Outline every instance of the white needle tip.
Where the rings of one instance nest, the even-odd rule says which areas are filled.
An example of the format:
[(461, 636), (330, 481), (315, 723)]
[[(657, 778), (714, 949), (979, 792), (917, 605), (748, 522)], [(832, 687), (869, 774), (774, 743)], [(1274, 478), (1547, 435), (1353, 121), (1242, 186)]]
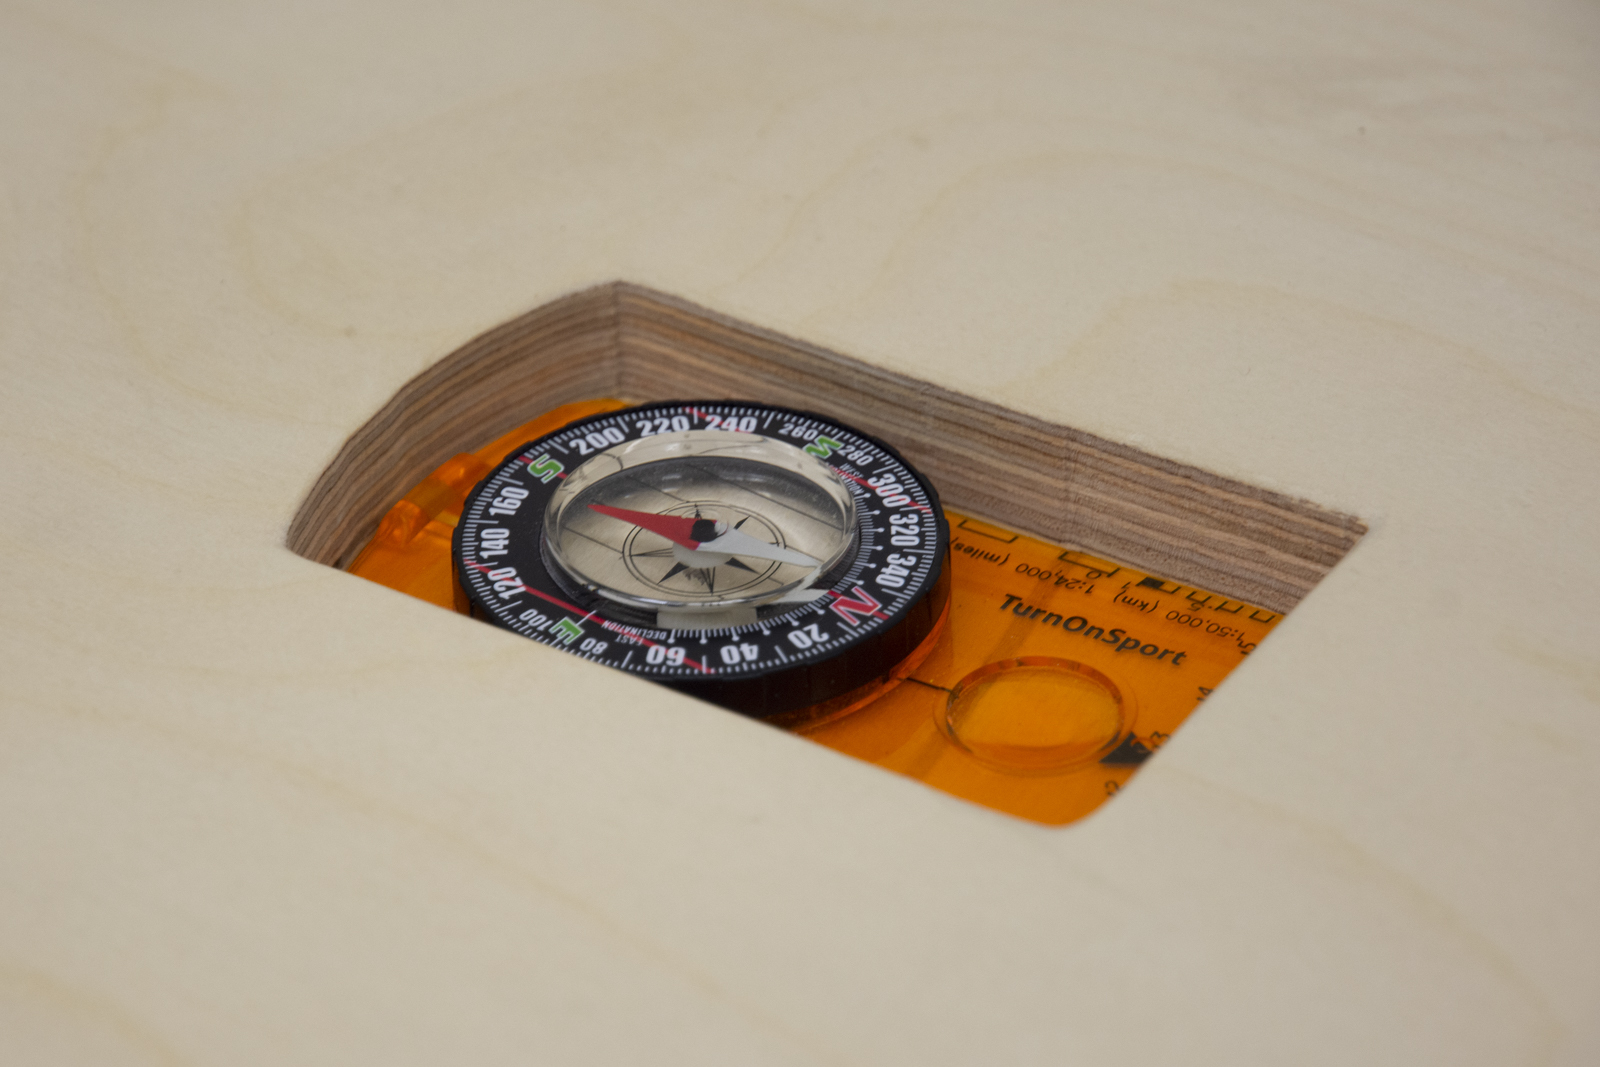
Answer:
[(739, 556), (759, 558), (809, 567), (819, 567), (819, 561), (801, 552), (767, 543), (735, 529), (730, 529), (713, 540), (699, 543), (699, 551), (721, 552)]

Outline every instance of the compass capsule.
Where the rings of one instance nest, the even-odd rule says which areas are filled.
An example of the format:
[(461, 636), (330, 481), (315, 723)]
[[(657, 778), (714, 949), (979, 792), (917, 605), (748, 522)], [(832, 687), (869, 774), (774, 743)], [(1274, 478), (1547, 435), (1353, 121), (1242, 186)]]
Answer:
[(649, 436), (616, 444), (588, 458), (561, 483), (544, 510), (543, 548), (553, 576), (570, 592), (587, 591), (667, 628), (706, 628), (756, 620), (760, 606), (808, 602), (822, 593), (817, 586), (849, 553), (857, 540), (856, 505), (844, 479), (830, 466), (796, 446), (771, 437), (741, 432), (691, 430)]

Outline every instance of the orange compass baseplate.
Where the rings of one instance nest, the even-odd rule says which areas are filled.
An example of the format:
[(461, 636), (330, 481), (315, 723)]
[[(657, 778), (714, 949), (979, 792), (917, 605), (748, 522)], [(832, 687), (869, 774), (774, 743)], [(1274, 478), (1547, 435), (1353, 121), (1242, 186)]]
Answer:
[[(885, 686), (873, 700), (843, 716), (819, 716), (792, 731), (814, 742), (975, 803), (1038, 823), (1060, 826), (1085, 817), (1114, 795), (1281, 619), (1278, 613), (947, 510), (952, 536), (950, 615), (936, 637), (905, 664), (884, 664)], [(452, 611), (468, 613), (451, 557), (453, 531), (468, 492), (516, 447), (580, 419), (631, 405), (607, 398), (562, 405), (474, 451), (453, 456), (393, 505), (348, 571)]]

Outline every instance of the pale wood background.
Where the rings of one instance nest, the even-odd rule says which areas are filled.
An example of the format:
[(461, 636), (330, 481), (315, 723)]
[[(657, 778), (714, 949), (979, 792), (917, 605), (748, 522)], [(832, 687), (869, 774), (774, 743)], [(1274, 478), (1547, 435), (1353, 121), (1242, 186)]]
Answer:
[[(1599, 9), (1578, 0), (1360, 2), (662, 3), (57, 3), (0, 4), (0, 491), (0, 693), (0, 1061), (7, 1064), (570, 1063), (1592, 1064), (1600, 1057), (1600, 412)], [(1024, 412), (1360, 516), (1373, 531), (1117, 799), (1083, 825), (1054, 832), (980, 810), (793, 738), (456, 618), (290, 554), (288, 518), (341, 443), (408, 378), (479, 332), (565, 292), (621, 277)]]

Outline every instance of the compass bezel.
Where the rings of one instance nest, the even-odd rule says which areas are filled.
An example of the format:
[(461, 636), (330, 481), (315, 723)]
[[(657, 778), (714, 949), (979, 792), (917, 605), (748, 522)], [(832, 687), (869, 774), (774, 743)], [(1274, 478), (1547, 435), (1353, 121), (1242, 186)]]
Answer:
[[(775, 718), (838, 698), (887, 676), (934, 632), (948, 601), (949, 531), (936, 488), (889, 444), (832, 418), (804, 410), (745, 401), (661, 401), (591, 416), (517, 447), (469, 493), (452, 542), (457, 579), (474, 615), (532, 640), (616, 667), (754, 717)], [(740, 625), (694, 629), (649, 627), (598, 596), (581, 603), (556, 581), (540, 548), (544, 509), (566, 460), (580, 459), (568, 445), (610, 425), (632, 437), (638, 425), (680, 415), (694, 424), (753, 415), (761, 419), (757, 431), (782, 439), (781, 426), (838, 447), (820, 446), (831, 466), (841, 472), (857, 505), (857, 542), (819, 601)], [(487, 502), (512, 482), (528, 490), (524, 507), (489, 524)], [(511, 530), (498, 557), (479, 556), (483, 532)], [(889, 544), (892, 535), (907, 541), (916, 530), (916, 549)], [(916, 562), (891, 575), (888, 558)]]

